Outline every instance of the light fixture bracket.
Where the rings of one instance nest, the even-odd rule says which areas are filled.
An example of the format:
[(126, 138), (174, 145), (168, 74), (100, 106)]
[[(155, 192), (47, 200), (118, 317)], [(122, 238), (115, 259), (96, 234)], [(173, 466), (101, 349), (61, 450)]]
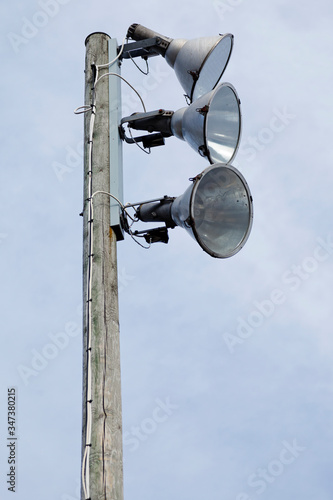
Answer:
[(133, 23), (128, 29), (127, 34), (127, 39), (135, 40), (136, 42), (125, 45), (123, 50), (124, 58), (138, 57), (139, 56), (146, 58), (151, 56), (160, 55), (164, 56), (172, 40), (172, 39), (156, 32), (137, 23)]
[[(143, 113), (135, 113), (129, 116), (122, 118), (119, 130), (121, 139), (130, 144), (142, 142), (144, 147), (147, 148), (165, 145), (164, 137), (172, 137), (171, 124), (171, 119), (174, 113), (173, 111), (168, 111), (161, 109)], [(132, 138), (127, 137), (123, 126), (126, 122), (130, 128), (137, 130), (143, 130), (149, 132), (149, 133), (156, 132), (158, 133)]]
[[(124, 59), (128, 59), (132, 58), (141, 57), (145, 59), (152, 57), (157, 56), (161, 54), (160, 48), (164, 46), (165, 42), (158, 37), (155, 37), (135, 42), (128, 43), (124, 45), (122, 52), (119, 58), (120, 60)], [(118, 48), (118, 54), (122, 50), (120, 45)]]
[(149, 244), (151, 244), (159, 242), (167, 244), (169, 240), (168, 230), (167, 227), (163, 226), (164, 227), (160, 227), (148, 230), (144, 235), (144, 237), (145, 241)]

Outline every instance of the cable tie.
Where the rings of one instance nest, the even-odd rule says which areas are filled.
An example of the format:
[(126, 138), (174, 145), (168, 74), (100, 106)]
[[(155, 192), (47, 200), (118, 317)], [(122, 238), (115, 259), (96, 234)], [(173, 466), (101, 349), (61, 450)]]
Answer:
[(86, 301), (87, 302), (92, 302), (92, 299), (91, 298)]
[(90, 403), (94, 402), (92, 401), (94, 400), (88, 400), (85, 402)]
[(88, 259), (89, 258), (94, 256), (93, 252), (92, 254), (88, 255)]
[(87, 222), (89, 223), (93, 223), (93, 219), (92, 219)]
[(87, 447), (91, 447), (93, 445), (89, 444), (84, 445)]

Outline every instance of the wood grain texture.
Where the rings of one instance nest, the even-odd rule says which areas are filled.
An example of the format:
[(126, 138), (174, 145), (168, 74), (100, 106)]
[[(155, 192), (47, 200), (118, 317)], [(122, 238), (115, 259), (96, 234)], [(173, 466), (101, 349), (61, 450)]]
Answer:
[[(92, 435), (90, 453), (90, 495), (93, 500), (123, 500), (122, 416), (121, 407), (121, 387), (118, 298), (117, 265), (117, 248), (116, 237), (110, 229), (110, 198), (103, 194), (96, 194), (93, 201), (94, 212), (93, 225), (92, 293), (91, 298), (92, 335), (91, 340), (92, 380)], [(108, 76), (99, 82), (96, 89), (96, 113), (93, 142), (92, 187), (92, 194), (99, 190), (110, 192), (109, 112), (109, 97)], [(85, 449), (86, 425), (87, 323), (85, 305), (87, 300), (88, 238), (88, 190), (89, 174), (88, 170), (90, 111), (85, 116), (84, 134), (85, 140), (84, 163), (83, 259), (83, 300), (84, 310), (83, 325), (84, 329), (83, 342), (83, 412), (82, 457)], [(86, 39), (85, 92), (85, 104), (90, 104), (92, 97), (93, 77), (92, 64), (103, 64), (109, 62), (108, 45), (109, 35), (95, 32)], [(100, 75), (108, 71), (107, 68), (100, 71)], [(83, 489), (80, 497), (84, 499)]]

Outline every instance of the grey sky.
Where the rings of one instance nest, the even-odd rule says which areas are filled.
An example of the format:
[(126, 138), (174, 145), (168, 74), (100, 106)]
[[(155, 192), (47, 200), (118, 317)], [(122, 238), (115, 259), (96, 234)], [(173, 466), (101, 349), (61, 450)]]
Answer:
[[(128, 237), (118, 245), (120, 297), (125, 499), (226, 500), (332, 499), (332, 278), (333, 265), (332, 196), (332, 4), (327, 0), (312, 2), (251, 0), (140, 2), (112, 3), (104, 1), (54, 0), (20, 2), (16, 0), (0, 5), (2, 78), (2, 158), (1, 179), (3, 207), (0, 228), (2, 293), (1, 420), (0, 431), (1, 499), (13, 498), (7, 488), (7, 388), (18, 388), (17, 500), (76, 500), (80, 478), (82, 353), (81, 347), (82, 187), (82, 116), (75, 116), (72, 110), (83, 104), (85, 39), (93, 31), (104, 31), (121, 43), (130, 24), (136, 21), (172, 38), (192, 38), (230, 32), (236, 37), (233, 54), (222, 80), (235, 86), (242, 102), (243, 128), (241, 146), (234, 163), (247, 180), (253, 195), (255, 215), (252, 233), (244, 248), (232, 259), (212, 259), (179, 227), (170, 232), (170, 243), (143, 250)], [(183, 142), (172, 137), (148, 156), (134, 146), (124, 145), (125, 202), (182, 194), (192, 178), (209, 164)], [(141, 93), (148, 110), (162, 108), (175, 110), (185, 105), (182, 89), (163, 58), (152, 58), (149, 77), (144, 77), (129, 60), (122, 67), (122, 73)], [(141, 110), (141, 104), (129, 88), (123, 85), (124, 115)]]

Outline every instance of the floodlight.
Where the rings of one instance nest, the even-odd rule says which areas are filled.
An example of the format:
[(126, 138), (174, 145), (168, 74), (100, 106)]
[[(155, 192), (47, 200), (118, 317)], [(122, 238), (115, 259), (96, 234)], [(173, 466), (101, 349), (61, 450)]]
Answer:
[(212, 164), (220, 162), (225, 163), (231, 162), (237, 152), (239, 145), (241, 133), (241, 121), (240, 100), (234, 87), (228, 83), (223, 83), (214, 90), (206, 94), (189, 106), (182, 108), (174, 113), (172, 117), (171, 124), (172, 133), (177, 137), (186, 141), (194, 149), (207, 158)]
[(164, 36), (139, 24), (132, 24), (128, 31), (128, 37), (137, 41), (151, 39), (155, 38), (156, 40), (153, 50), (162, 55), (174, 70), (178, 79), (189, 98), (193, 101), (216, 87), (225, 70), (230, 58), (233, 46), (233, 35), (228, 33), (223, 35), (197, 38), (192, 40), (180, 39), (172, 39)]
[[(121, 120), (121, 124), (128, 123), (129, 127), (138, 130), (145, 130), (150, 132), (159, 131), (163, 138), (173, 135), (186, 141), (189, 145), (203, 156), (207, 157), (210, 163), (230, 163), (235, 156), (239, 146), (241, 131), (241, 121), (240, 100), (234, 87), (228, 83), (223, 83), (214, 90), (201, 97), (189, 106), (182, 108), (175, 112), (161, 110), (145, 113), (136, 113)], [(134, 139), (127, 138), (124, 129), (120, 129), (122, 138), (128, 142), (136, 142), (141, 141), (145, 144), (145, 136)], [(162, 144), (156, 141), (152, 146)]]
[(233, 166), (224, 164), (214, 164), (207, 168), (199, 175), (192, 179), (192, 183), (181, 196), (174, 198), (166, 197), (156, 202), (141, 204), (137, 211), (138, 218), (145, 222), (165, 222), (166, 227), (180, 226), (186, 230), (199, 244), (204, 251), (215, 258), (226, 258), (234, 255), (243, 247), (249, 236), (251, 230), (253, 217), (253, 206), (252, 197), (248, 186), (242, 174)]

